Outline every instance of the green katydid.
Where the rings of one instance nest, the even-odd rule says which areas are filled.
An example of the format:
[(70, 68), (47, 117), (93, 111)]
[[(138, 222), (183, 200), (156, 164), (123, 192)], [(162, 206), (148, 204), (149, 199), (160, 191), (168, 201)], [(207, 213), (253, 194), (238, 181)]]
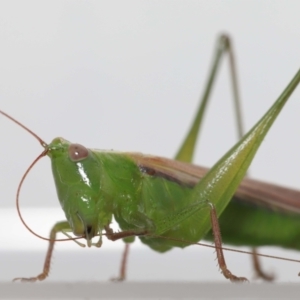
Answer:
[[(246, 278), (233, 275), (226, 266), (221, 246), (222, 242), (219, 230), (218, 217), (221, 229), (223, 241), (230, 244), (255, 246), (264, 245), (275, 245), (298, 249), (299, 205), (296, 200), (300, 198), (300, 192), (248, 179), (242, 181), (253, 158), (262, 141), (289, 97), (300, 81), (300, 70), (295, 76), (279, 98), (255, 126), (209, 170), (190, 164), (206, 104), (222, 53), (228, 50), (230, 44), (227, 36), (222, 36), (219, 42), (209, 82), (193, 125), (175, 160), (168, 159), (134, 153), (124, 153), (89, 149), (79, 144), (73, 144), (62, 138), (56, 138), (48, 145), (24, 126), (2, 111), (0, 112), (26, 129), (38, 139), (45, 150), (31, 166), (40, 158), (47, 155), (51, 160), (53, 174), (58, 196), (67, 220), (55, 224), (51, 230), (49, 246), (43, 271), (40, 275), (30, 278), (17, 278), (23, 281), (32, 281), (43, 280), (48, 276), (51, 257), (57, 233), (61, 232), (67, 235), (70, 231), (76, 236), (85, 238), (89, 247), (93, 245), (99, 248), (102, 244), (102, 235), (106, 234), (109, 239), (114, 240), (122, 238), (128, 243), (132, 242), (134, 236), (138, 236), (144, 244), (157, 251), (164, 252), (174, 247), (185, 247), (205, 238), (214, 240), (220, 269), (224, 276), (232, 281), (245, 281)], [(115, 233), (109, 228), (113, 216), (123, 231)], [(280, 210), (282, 214), (271, 214), (265, 207)], [(98, 241), (93, 244), (92, 239), (99, 235)], [(274, 228), (263, 224), (273, 222)], [(28, 170), (20, 183), (22, 184)], [(288, 229), (289, 235), (284, 234)]]

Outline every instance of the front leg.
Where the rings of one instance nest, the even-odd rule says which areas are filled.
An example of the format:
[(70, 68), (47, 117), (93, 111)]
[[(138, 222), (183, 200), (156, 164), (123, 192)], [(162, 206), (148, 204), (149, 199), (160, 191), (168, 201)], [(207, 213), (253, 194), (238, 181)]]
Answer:
[[(119, 239), (128, 237), (139, 236), (147, 234), (148, 232), (147, 230), (141, 231), (137, 231), (131, 230), (133, 231), (127, 231), (119, 232), (115, 233), (109, 226), (105, 226), (106, 235), (108, 239), (114, 241)], [(125, 243), (125, 246), (124, 251), (122, 257), (119, 275), (120, 276), (110, 279), (115, 282), (120, 282), (125, 280), (126, 278), (127, 265), (129, 249), (129, 243)]]
[(115, 232), (109, 226), (105, 226), (104, 228), (106, 232), (106, 236), (109, 240), (114, 241), (125, 238), (136, 236), (142, 236), (147, 234), (151, 231), (145, 229), (143, 230), (136, 229), (132, 230), (128, 230), (119, 232)]
[(71, 229), (69, 223), (65, 221), (63, 221), (55, 224), (51, 230), (50, 235), (50, 239), (46, 256), (42, 273), (35, 277), (24, 278), (22, 277), (16, 278), (12, 281), (17, 281), (19, 280), (23, 282), (32, 282), (41, 281), (47, 278), (49, 274), (52, 255), (54, 247), (54, 244), (56, 240), (56, 236), (58, 232), (71, 231)]

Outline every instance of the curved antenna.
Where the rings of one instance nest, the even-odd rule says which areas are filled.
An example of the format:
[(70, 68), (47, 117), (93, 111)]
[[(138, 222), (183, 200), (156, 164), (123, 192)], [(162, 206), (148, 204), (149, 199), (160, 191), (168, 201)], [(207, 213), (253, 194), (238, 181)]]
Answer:
[[(23, 224), (27, 229), (29, 231), (34, 235), (39, 238), (48, 241), (52, 241), (49, 239), (39, 235), (32, 230), (26, 223), (22, 216), (20, 209), (19, 202), (19, 196), (22, 185), (27, 175), (32, 168), (42, 157), (46, 156), (49, 150), (48, 148), (48, 144), (41, 139), (40, 137), (27, 127), (17, 120), (3, 111), (1, 110), (0, 109), (0, 113), (18, 125), (38, 140), (38, 141), (45, 150), (34, 160), (24, 174), (19, 184), (16, 197), (16, 205), (17, 211), (21, 221)], [(84, 237), (73, 237), (75, 238), (61, 239), (57, 239), (54, 241), (66, 241), (75, 240), (83, 238)]]
[(0, 109), (0, 113), (18, 125), (28, 132), (37, 139), (44, 149), (45, 148), (49, 145), (46, 143), (36, 134), (24, 125), (6, 113), (1, 110)]
[[(22, 185), (29, 172), (33, 167), (42, 157), (46, 156), (49, 150), (50, 149), (45, 149), (30, 165), (27, 169), (26, 171), (23, 175), (18, 187), (16, 197), (16, 206), (19, 217), (21, 221), (28, 231), (30, 232), (37, 237), (43, 240), (50, 241), (54, 241), (50, 239), (42, 236), (41, 236), (33, 231), (27, 224), (23, 218), (22, 214), (21, 214), (19, 202), (19, 197)], [(73, 237), (75, 238), (61, 239), (56, 239), (55, 242), (60, 241), (66, 241), (75, 240), (83, 238), (84, 237)]]

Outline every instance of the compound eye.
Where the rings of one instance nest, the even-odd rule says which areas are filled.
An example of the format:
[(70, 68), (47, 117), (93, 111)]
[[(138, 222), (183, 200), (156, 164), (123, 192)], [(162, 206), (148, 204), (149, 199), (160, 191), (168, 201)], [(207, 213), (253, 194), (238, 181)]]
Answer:
[(70, 159), (75, 162), (80, 161), (84, 159), (88, 156), (88, 149), (83, 146), (79, 144), (71, 144), (68, 150)]

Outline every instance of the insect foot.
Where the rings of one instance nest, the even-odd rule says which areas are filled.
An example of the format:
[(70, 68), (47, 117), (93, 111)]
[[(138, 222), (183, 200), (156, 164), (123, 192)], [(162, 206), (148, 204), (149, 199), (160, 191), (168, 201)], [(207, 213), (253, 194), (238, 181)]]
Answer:
[(116, 283), (117, 283), (125, 281), (126, 278), (124, 277), (113, 277), (109, 280)]
[(234, 283), (238, 283), (249, 282), (249, 280), (247, 278), (243, 277), (238, 277), (234, 275), (227, 269), (223, 271), (222, 270), (223, 275), (232, 282)]
[(47, 276), (48, 275), (41, 273), (43, 274), (38, 275), (37, 277), (23, 278), (15, 278), (14, 277), (13, 282), (19, 281), (24, 282), (33, 282), (40, 281), (44, 280)]

